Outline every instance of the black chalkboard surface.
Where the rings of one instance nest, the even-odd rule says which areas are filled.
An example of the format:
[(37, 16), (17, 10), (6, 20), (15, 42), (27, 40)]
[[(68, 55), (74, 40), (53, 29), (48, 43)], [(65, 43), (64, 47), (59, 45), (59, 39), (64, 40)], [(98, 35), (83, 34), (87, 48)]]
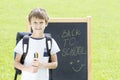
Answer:
[(88, 53), (89, 55), (88, 39), (89, 41), (88, 37), (89, 39), (88, 30), (89, 30), (88, 27), (88, 22), (55, 22), (51, 22), (47, 25), (49, 26), (45, 29), (45, 33), (51, 33), (52, 37), (55, 39), (59, 46), (61, 50), (57, 55), (58, 55), (58, 65), (57, 69), (53, 70), (52, 71), (52, 80), (90, 80), (92, 79), (88, 76), (90, 76), (91, 72), (88, 72), (91, 70), (88, 70), (90, 66), (87, 64), (91, 64), (89, 62)]

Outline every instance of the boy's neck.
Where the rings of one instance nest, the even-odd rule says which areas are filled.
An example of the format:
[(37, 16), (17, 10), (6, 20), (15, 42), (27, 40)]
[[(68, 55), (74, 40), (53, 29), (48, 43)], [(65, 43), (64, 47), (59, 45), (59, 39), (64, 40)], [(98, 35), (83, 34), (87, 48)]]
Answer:
[(31, 36), (31, 37), (36, 38), (43, 38), (44, 37), (44, 33), (40, 34), (33, 33)]

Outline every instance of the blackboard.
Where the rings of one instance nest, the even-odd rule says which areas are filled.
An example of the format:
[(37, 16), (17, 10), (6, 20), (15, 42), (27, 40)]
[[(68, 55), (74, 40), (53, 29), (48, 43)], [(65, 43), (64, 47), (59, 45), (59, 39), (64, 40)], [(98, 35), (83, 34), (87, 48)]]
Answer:
[(90, 17), (86, 17), (88, 18), (74, 19), (53, 19), (49, 22), (48, 26), (45, 30), (45, 33), (51, 33), (52, 37), (55, 39), (59, 46), (61, 50), (57, 55), (58, 57), (58, 68), (54, 70), (52, 70), (52, 80), (91, 80), (91, 49), (90, 44), (91, 46), (91, 39), (90, 41), (91, 36), (90, 25), (91, 21)]

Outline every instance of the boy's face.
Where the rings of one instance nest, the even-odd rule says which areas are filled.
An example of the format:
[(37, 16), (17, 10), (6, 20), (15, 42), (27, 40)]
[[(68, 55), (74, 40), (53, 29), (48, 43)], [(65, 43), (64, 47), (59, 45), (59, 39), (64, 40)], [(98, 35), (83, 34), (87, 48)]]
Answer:
[(30, 26), (32, 27), (33, 31), (33, 32), (37, 33), (35, 32), (40, 33), (42, 32), (43, 33), (46, 26), (47, 26), (47, 22), (46, 24), (45, 19), (41, 19), (34, 17), (31, 18)]

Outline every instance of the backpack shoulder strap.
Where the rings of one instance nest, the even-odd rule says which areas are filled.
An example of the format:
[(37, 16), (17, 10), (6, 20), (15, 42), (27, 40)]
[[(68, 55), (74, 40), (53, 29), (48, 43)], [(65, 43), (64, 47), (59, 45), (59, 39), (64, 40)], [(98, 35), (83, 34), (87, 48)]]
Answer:
[(23, 54), (21, 60), (22, 65), (23, 64), (26, 56), (28, 52), (29, 42), (29, 36), (27, 35), (23, 37), (22, 47), (23, 49)]
[(50, 36), (45, 35), (46, 41), (46, 46), (48, 54), (50, 58), (49, 57), (49, 62), (51, 62), (51, 57), (50, 53), (52, 46), (52, 37)]
[[(52, 38), (50, 34), (48, 35), (46, 34), (45, 36), (46, 40), (46, 44), (47, 52), (49, 56), (49, 62), (51, 62), (51, 54), (50, 54), (52, 46)], [(49, 80), (53, 80), (52, 77), (52, 69), (49, 69)]]

